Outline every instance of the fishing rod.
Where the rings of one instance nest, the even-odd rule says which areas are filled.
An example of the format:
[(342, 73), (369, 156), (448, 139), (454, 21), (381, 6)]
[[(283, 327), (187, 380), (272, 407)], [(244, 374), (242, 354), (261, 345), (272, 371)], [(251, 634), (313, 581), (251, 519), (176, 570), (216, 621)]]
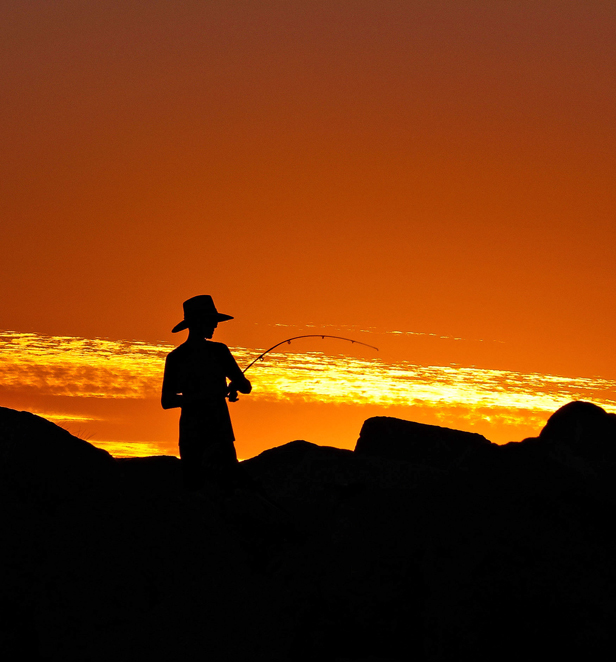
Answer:
[(266, 350), (251, 362), (243, 371), (244, 374), (253, 365), (258, 361), (263, 359), (265, 356), (276, 348), (286, 343), (289, 344), (293, 341), (298, 339), (315, 337), (316, 338), (330, 338), (348, 341), (354, 344), (359, 344), (379, 351), (377, 347), (352, 339), (348, 338), (324, 334), (309, 334), (307, 335), (302, 335), (283, 340)]
[[(284, 344), (290, 344), (292, 341), (305, 338), (319, 338), (323, 339), (327, 338), (338, 339), (365, 346), (378, 351), (378, 347), (373, 346), (363, 342), (348, 338), (326, 334), (307, 334), (289, 338), (279, 342), (266, 350), (252, 361), (242, 372), (244, 374), (258, 361), (262, 360), (269, 353), (278, 347)], [(229, 391), (229, 401), (234, 402), (238, 400), (237, 391)]]

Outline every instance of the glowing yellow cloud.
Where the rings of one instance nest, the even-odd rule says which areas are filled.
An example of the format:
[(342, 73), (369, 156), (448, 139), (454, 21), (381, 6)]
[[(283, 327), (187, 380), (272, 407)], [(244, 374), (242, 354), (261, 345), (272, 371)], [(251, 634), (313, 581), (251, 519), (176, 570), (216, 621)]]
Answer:
[[(254, 387), (252, 397), (267, 399), (298, 399), (320, 402), (449, 408), (462, 408), (486, 418), (492, 415), (504, 418), (532, 412), (551, 412), (572, 399), (589, 399), (610, 411), (616, 411), (616, 382), (598, 378), (574, 378), (500, 370), (449, 366), (420, 366), (407, 362), (387, 363), (379, 359), (360, 359), (340, 354), (273, 352), (251, 369), (249, 375)], [(165, 356), (174, 347), (167, 344), (51, 336), (0, 331), (0, 378), (3, 389), (22, 390), (53, 396), (71, 396), (81, 398), (159, 398)], [(241, 365), (246, 365), (261, 351), (237, 347), (231, 349)]]

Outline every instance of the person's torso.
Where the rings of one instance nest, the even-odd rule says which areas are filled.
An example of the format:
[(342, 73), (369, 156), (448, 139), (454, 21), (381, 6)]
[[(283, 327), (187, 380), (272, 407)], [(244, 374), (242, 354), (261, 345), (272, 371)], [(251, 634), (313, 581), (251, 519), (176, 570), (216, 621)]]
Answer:
[(228, 371), (228, 350), (226, 346), (220, 343), (204, 341), (199, 343), (190, 344), (186, 343), (177, 348), (173, 353), (173, 368), (177, 392), (189, 396), (200, 396), (217, 400), (225, 397), (227, 390), (226, 378)]

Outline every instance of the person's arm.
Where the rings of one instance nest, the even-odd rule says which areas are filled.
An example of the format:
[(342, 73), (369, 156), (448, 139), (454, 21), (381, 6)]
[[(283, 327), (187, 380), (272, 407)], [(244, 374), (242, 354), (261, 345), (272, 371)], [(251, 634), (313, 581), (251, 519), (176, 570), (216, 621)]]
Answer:
[(248, 395), (252, 391), (252, 386), (249, 380), (244, 375), (228, 348), (226, 348), (228, 354), (227, 359), (227, 364), (226, 375), (230, 380), (229, 389), (229, 393), (236, 392), (234, 393), (240, 392)]
[(249, 380), (242, 376), (241, 382), (234, 380), (230, 383), (229, 387), (230, 391), (235, 390), (236, 392), (240, 392), (244, 394), (249, 394), (252, 390), (252, 386)]
[(176, 373), (173, 362), (168, 355), (167, 359), (166, 359), (161, 398), (161, 404), (163, 409), (167, 409), (181, 407), (183, 402), (183, 396), (177, 392)]

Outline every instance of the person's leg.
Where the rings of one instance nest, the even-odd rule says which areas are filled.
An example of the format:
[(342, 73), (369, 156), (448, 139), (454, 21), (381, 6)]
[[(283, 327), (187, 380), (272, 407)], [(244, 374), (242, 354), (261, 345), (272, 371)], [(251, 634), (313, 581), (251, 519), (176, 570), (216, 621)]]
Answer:
[(183, 477), (184, 488), (190, 490), (198, 490), (202, 485), (204, 480), (203, 467), (203, 444), (192, 438), (185, 435), (180, 437), (179, 447)]
[(238, 462), (236, 452), (232, 441), (220, 442), (222, 441), (216, 441), (208, 444), (202, 456), (203, 472), (207, 481), (214, 483), (224, 490), (227, 491), (233, 487), (235, 483), (238, 466)]

